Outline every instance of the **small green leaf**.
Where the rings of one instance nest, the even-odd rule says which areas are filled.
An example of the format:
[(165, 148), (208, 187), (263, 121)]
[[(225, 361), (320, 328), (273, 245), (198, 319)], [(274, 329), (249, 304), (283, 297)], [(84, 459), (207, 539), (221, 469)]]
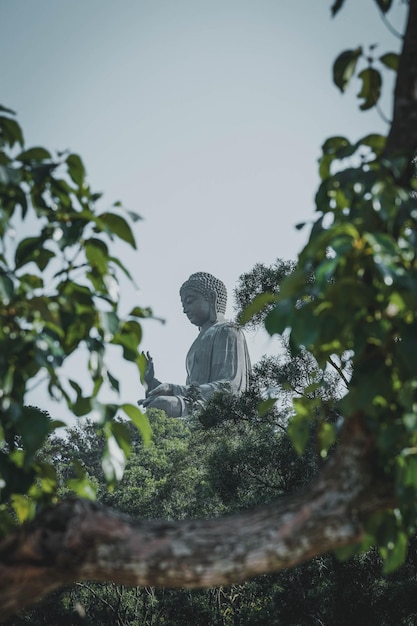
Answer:
[(386, 67), (395, 71), (398, 71), (399, 57), (398, 53), (390, 52), (381, 56), (379, 59)]
[(324, 154), (335, 155), (341, 149), (351, 145), (348, 139), (343, 136), (334, 136), (327, 139), (323, 145), (322, 150)]
[(296, 414), (292, 416), (287, 431), (290, 438), (297, 453), (301, 455), (304, 451), (310, 434), (310, 415), (304, 403), (304, 400), (295, 398), (293, 401), (294, 409), (296, 410)]
[(257, 295), (248, 306), (246, 306), (239, 318), (239, 324), (243, 326), (249, 322), (254, 316), (263, 310), (269, 305), (277, 301), (277, 294), (267, 292)]
[(91, 500), (95, 500), (97, 493), (97, 489), (94, 483), (89, 479), (87, 474), (83, 466), (77, 459), (72, 459), (72, 465), (76, 472), (77, 477), (68, 480), (67, 485), (74, 493), (81, 497)]
[(84, 165), (79, 155), (75, 154), (71, 154), (67, 157), (66, 162), (68, 166), (68, 170), (71, 178), (80, 188), (83, 183), (85, 178), (85, 170)]
[(112, 485), (116, 482), (122, 479), (126, 463), (126, 457), (123, 451), (118, 444), (115, 437), (111, 432), (111, 430), (105, 429), (106, 440), (105, 447), (102, 459), (102, 466), (104, 474), (108, 483)]
[(96, 499), (97, 493), (97, 489), (93, 482), (86, 477), (84, 478), (80, 478), (68, 479), (67, 484), (68, 488), (81, 498), (85, 498), (93, 501)]
[(389, 574), (397, 569), (404, 563), (407, 554), (408, 546), (408, 540), (406, 534), (402, 532), (398, 532), (394, 541), (387, 547), (381, 547), (380, 551), (384, 561), (383, 570), (384, 575)]
[(365, 100), (360, 106), (360, 110), (367, 110), (373, 107), (378, 101), (380, 97), (382, 81), (380, 73), (372, 67), (368, 67), (357, 76), (362, 80), (362, 87), (357, 97)]
[[(43, 248), (43, 240), (38, 237), (29, 237), (22, 240), (18, 245), (15, 254), (15, 260), (16, 268), (20, 268), (27, 263), (32, 262), (37, 262), (37, 259), (41, 259), (41, 265), (42, 263), (42, 259), (47, 262), (41, 268), (42, 270), (46, 265), (52, 253)], [(45, 258), (49, 256), (49, 258)]]
[(111, 388), (118, 393), (119, 393), (120, 389), (119, 381), (107, 370), (107, 375)]
[(120, 320), (117, 314), (113, 311), (107, 312), (99, 311), (100, 322), (105, 334), (105, 340), (110, 341), (119, 328)]
[(36, 503), (26, 495), (18, 494), (14, 494), (11, 499), (13, 508), (20, 524), (31, 519), (34, 517), (36, 510)]
[(96, 238), (90, 238), (85, 244), (85, 250), (86, 256), (88, 261), (92, 267), (96, 267), (101, 274), (105, 274), (107, 271), (109, 258), (108, 253), (108, 248), (106, 244), (102, 241)]
[(3, 106), (4, 105), (0, 105), (0, 111), (8, 113), (12, 115), (16, 115), (15, 111), (12, 110), (8, 108)]
[(105, 230), (111, 235), (116, 235), (120, 238), (128, 243), (136, 250), (136, 243), (131, 229), (125, 219), (120, 216), (110, 212), (106, 212), (98, 216), (97, 220), (98, 226), (103, 225)]
[(142, 220), (142, 218), (138, 213), (129, 210), (127, 213), (133, 222), (138, 222), (136, 221)]
[(22, 131), (20, 125), (14, 120), (4, 116), (0, 116), (0, 134), (4, 134), (3, 135), (10, 147), (13, 147), (18, 142), (23, 148), (24, 142)]
[(330, 447), (334, 444), (336, 440), (336, 436), (335, 429), (334, 425), (327, 422), (322, 422), (320, 426), (318, 435), (320, 444), (321, 452), (323, 457), (327, 456), (327, 453)]
[(0, 299), (5, 306), (9, 304), (14, 292), (14, 288), (13, 281), (6, 275), (2, 272), (0, 275)]
[(341, 53), (334, 62), (333, 69), (333, 79), (336, 86), (343, 92), (347, 86), (354, 73), (358, 60), (362, 54), (362, 47), (351, 50), (347, 50)]
[(18, 156), (17, 154), (16, 160), (25, 163), (29, 163), (32, 161), (41, 161), (51, 159), (51, 155), (49, 151), (41, 147), (35, 147), (22, 152)]
[(50, 432), (52, 424), (49, 414), (39, 408), (28, 406), (24, 406), (19, 421), (19, 432), (21, 436), (25, 452), (25, 463), (29, 464), (33, 457), (41, 446)]
[(368, 135), (361, 139), (358, 143), (366, 146), (370, 147), (377, 156), (381, 155), (385, 147), (386, 141), (386, 137), (379, 134), (373, 133)]
[(122, 404), (120, 407), (126, 414), (128, 416), (139, 431), (145, 444), (149, 443), (151, 437), (152, 431), (148, 419), (145, 414), (140, 411), (139, 408), (131, 404)]
[(269, 398), (259, 403), (258, 408), (258, 415), (261, 417), (268, 413), (269, 410), (274, 406), (276, 402), (276, 398)]
[(265, 328), (270, 335), (283, 333), (285, 329), (291, 325), (293, 310), (293, 303), (291, 299), (287, 298), (279, 301), (275, 307), (270, 311), (265, 319)]
[(148, 318), (152, 316), (152, 310), (149, 308), (135, 307), (130, 311), (129, 316), (131, 316), (141, 318)]

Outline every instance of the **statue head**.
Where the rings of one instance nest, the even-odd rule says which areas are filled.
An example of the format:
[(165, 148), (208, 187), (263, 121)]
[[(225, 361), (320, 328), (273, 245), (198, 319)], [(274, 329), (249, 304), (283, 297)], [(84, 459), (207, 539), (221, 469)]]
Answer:
[(209, 273), (202, 272), (198, 272), (191, 275), (188, 280), (184, 282), (180, 289), (180, 293), (181, 299), (184, 303), (187, 292), (193, 292), (202, 295), (207, 301), (209, 305), (209, 312), (208, 319), (212, 322), (217, 320), (219, 314), (223, 316), (226, 310), (227, 298), (227, 291), (224, 283)]

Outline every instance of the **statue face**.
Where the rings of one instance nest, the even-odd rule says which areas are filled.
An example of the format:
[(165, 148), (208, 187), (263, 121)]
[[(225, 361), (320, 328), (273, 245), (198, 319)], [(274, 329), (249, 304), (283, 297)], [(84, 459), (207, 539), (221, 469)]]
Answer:
[(202, 327), (210, 318), (210, 304), (208, 299), (202, 294), (194, 290), (191, 289), (184, 292), (181, 298), (184, 312), (187, 316), (190, 322), (198, 327)]

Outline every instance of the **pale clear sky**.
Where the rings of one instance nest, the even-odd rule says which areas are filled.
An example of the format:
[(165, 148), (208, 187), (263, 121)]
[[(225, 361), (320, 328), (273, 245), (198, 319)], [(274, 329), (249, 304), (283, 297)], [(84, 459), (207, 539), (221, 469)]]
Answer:
[[(141, 290), (123, 293), (123, 309), (125, 313), (135, 304), (152, 307), (155, 314), (167, 322), (145, 321), (143, 348), (152, 351), (159, 379), (183, 384), (185, 377), (184, 357), (197, 332), (182, 314), (178, 292), (183, 281), (194, 271), (209, 271), (224, 280), (230, 295), (240, 274), (248, 271), (258, 262), (271, 263), (278, 257), (293, 260), (305, 241), (308, 231), (295, 231), (295, 223), (314, 219), (314, 195), (318, 184), (317, 161), (323, 141), (334, 133), (355, 140), (369, 132), (382, 132), (387, 128), (375, 112), (359, 113), (356, 80), (344, 96), (331, 83), (332, 60), (344, 49), (379, 43), (378, 51), (398, 50), (399, 40), (392, 36), (380, 18), (375, 0), (346, 0), (346, 6), (334, 20), (330, 16), (331, 0), (61, 0), (0, 0), (1, 104), (16, 110), (25, 133), (27, 147), (39, 144), (53, 150), (71, 149), (83, 157), (93, 189), (104, 192), (103, 210), (117, 199), (145, 218), (134, 227), (140, 249), (134, 253), (121, 246), (117, 249), (133, 274)], [(144, 394), (136, 375), (121, 360), (113, 364), (112, 373), (123, 380), (121, 402), (134, 402)], [(247, 336), (253, 361), (274, 347), (263, 333)], [(390, 18), (401, 32), (403, 26), (404, 7), (400, 6)], [(63, 415), (62, 405), (50, 409), (57, 419)], [(390, 116), (389, 99), (384, 105), (386, 115)], [(233, 316), (230, 297), (228, 316)], [(37, 404), (44, 405), (38, 391)]]

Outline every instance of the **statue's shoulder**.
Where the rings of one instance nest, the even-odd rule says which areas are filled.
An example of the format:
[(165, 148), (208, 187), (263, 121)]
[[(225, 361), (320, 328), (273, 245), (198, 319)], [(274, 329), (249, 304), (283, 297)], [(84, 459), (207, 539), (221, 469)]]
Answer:
[(213, 331), (216, 333), (234, 334), (237, 335), (242, 333), (242, 329), (240, 325), (235, 322), (228, 320), (223, 320), (216, 323), (212, 326)]

